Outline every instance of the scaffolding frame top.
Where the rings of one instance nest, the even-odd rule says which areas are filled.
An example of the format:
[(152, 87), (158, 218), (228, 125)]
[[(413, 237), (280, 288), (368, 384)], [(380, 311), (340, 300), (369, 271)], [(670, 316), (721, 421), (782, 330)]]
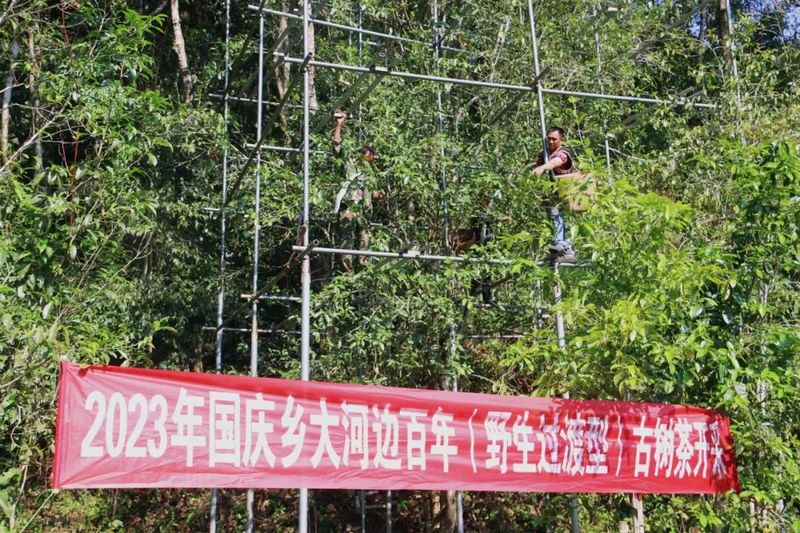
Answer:
[[(366, 67), (312, 59), (308, 62), (308, 66), (363, 73), (383, 74), (411, 80), (417, 80), (522, 92), (532, 93), (537, 91), (537, 84), (541, 83), (537, 75), (531, 86), (504, 82), (490, 82), (470, 79), (428, 75), (390, 69), (378, 66)], [(694, 101), (684, 97), (672, 99), (644, 96), (607, 94), (604, 92), (598, 93), (541, 87), (542, 92), (546, 94), (615, 101), (622, 101), (655, 105), (668, 105), (690, 107), (702, 109), (716, 109), (715, 104)], [(396, 35), (383, 33), (320, 19), (309, 18), (308, 22), (364, 35), (369, 35), (396, 41), (436, 47), (436, 38), (433, 43)], [(248, 10), (303, 21), (303, 16), (248, 4)], [(274, 56), (289, 63), (302, 64), (307, 60), (276, 52), (272, 52)]]

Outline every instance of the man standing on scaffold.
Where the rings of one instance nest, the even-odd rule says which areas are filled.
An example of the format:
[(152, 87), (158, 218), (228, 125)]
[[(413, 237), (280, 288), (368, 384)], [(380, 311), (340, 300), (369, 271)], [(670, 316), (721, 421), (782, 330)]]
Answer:
[[(546, 172), (552, 171), (554, 175), (565, 175), (577, 172), (574, 155), (563, 145), (565, 138), (565, 133), (563, 129), (558, 127), (552, 127), (547, 130), (547, 151), (550, 157), (546, 164), (543, 150), (539, 153), (537, 165), (533, 170), (535, 175), (540, 176)], [(570, 241), (566, 236), (566, 226), (557, 202), (550, 208), (550, 217), (553, 221), (555, 228), (554, 240), (550, 247), (551, 257), (555, 264), (576, 264), (577, 256), (573, 249)]]

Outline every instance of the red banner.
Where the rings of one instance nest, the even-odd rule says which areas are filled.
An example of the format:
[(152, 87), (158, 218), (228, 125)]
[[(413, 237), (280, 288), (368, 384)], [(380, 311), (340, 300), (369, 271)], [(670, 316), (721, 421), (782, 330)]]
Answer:
[(708, 410), (690, 406), (517, 397), (152, 370), (98, 366), (84, 367), (63, 361), (59, 390), (53, 487), (57, 488), (190, 487), (379, 489), (443, 489), (557, 492), (717, 493), (739, 488), (728, 418)]

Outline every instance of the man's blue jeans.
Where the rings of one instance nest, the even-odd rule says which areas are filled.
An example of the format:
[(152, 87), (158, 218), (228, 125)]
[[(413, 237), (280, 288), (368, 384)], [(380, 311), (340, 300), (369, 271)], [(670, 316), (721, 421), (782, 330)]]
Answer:
[(555, 231), (553, 246), (563, 246), (566, 253), (572, 251), (572, 246), (570, 240), (565, 238), (566, 232), (566, 226), (562, 215), (558, 206), (553, 206), (550, 211), (550, 217), (554, 223)]

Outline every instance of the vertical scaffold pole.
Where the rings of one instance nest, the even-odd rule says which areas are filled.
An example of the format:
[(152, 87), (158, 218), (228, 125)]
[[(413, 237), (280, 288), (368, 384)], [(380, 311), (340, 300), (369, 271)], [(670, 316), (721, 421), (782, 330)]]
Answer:
[[(260, 151), (256, 155), (256, 171), (254, 221), (254, 239), (253, 260), (252, 293), (258, 294), (258, 279), (260, 248), (260, 214), (261, 192), (261, 179), (262, 163)], [(263, 109), (264, 48), (264, 17), (261, 13), (259, 17), (258, 76), (257, 101), (256, 136), (256, 144), (260, 143), (262, 135)], [(258, 320), (258, 298), (252, 300), (250, 356), (250, 375), (255, 377), (258, 373), (258, 351), (259, 343)], [(254, 489), (247, 489), (247, 518), (246, 529), (247, 533), (252, 533), (254, 526)]]
[(392, 533), (393, 526), (392, 513), (392, 491), (390, 490), (386, 492), (386, 513), (385, 517), (386, 521), (386, 533)]
[(362, 57), (364, 44), (364, 40), (362, 31), (363, 27), (363, 15), (365, 8), (361, 3), (361, 0), (356, 0), (358, 9), (358, 49), (359, 59), (363, 58)]
[[(600, 90), (600, 94), (605, 94), (604, 85), (602, 78), (602, 65), (600, 41), (599, 33), (597, 27), (597, 21), (598, 15), (596, 7), (593, 7), (594, 32), (595, 49), (597, 62), (597, 67), (596, 71), (598, 78), (598, 83)], [(607, 121), (604, 117), (604, 129), (605, 133), (604, 144), (606, 163), (607, 168), (610, 169), (611, 164), (610, 149), (608, 138)]]
[[(364, 51), (364, 37), (361, 31), (363, 27), (363, 18), (365, 7), (360, 0), (356, 0), (358, 17), (358, 54), (359, 64), (361, 64)], [(361, 524), (362, 532), (366, 531), (366, 507), (367, 495), (365, 490), (361, 490), (359, 496), (360, 502)], [(360, 144), (365, 143), (365, 139), (362, 118), (362, 102), (359, 98), (358, 111), (358, 139)], [(387, 507), (386, 513), (390, 512)]]
[[(457, 533), (464, 533), (463, 500), (463, 495), (462, 491), (456, 491), (456, 529)], [(452, 369), (457, 347), (456, 341), (457, 329), (455, 323), (451, 321), (450, 328), (450, 366)], [(452, 380), (452, 389), (454, 392), (458, 392), (458, 380), (456, 375), (453, 375)]]
[[(549, 158), (546, 140), (546, 122), (544, 108), (542, 87), (539, 78), (541, 72), (539, 63), (538, 46), (536, 34), (535, 13), (532, 0), (528, 0), (528, 6), (531, 40), (534, 64), (534, 72), (537, 79), (537, 99), (543, 152), (545, 163)], [(559, 349), (563, 351), (566, 349), (565, 339), (563, 313), (556, 311), (556, 331)], [(578, 516), (577, 496), (572, 494), (571, 503), (571, 529), (573, 533), (578, 533), (580, 530)], [(562, 295), (560, 281), (558, 277), (558, 268), (556, 264), (555, 273), (557, 278), (553, 288), (555, 305), (561, 301)]]
[[(303, 72), (303, 221), (303, 246), (307, 248), (310, 242), (310, 207), (309, 203), (310, 191), (309, 147), (310, 99), (310, 73), (307, 65)], [(301, 379), (307, 382), (310, 378), (310, 370), (309, 365), (310, 353), (310, 257), (307, 253), (302, 261), (301, 276), (302, 291), (301, 296)], [(299, 495), (298, 528), (299, 533), (307, 533), (308, 525), (308, 488), (300, 488)], [(308, 0), (303, 0), (303, 42), (304, 58), (308, 58), (310, 52), (309, 31), (310, 5)]]
[[(219, 212), (220, 218), (220, 258), (219, 262), (220, 278), (217, 301), (217, 327), (215, 345), (215, 370), (219, 375), (222, 371), (223, 322), (224, 316), (225, 288), (224, 276), (225, 272), (226, 234), (226, 217), (228, 165), (229, 154), (226, 146), (223, 155), (221, 203)], [(224, 131), (227, 136), (228, 128), (228, 117), (229, 109), (228, 96), (230, 77), (229, 67), (230, 59), (229, 55), (230, 33), (230, 0), (225, 0), (225, 41), (224, 64), (224, 86), (223, 113)], [(209, 533), (216, 533), (218, 498), (217, 489), (212, 489), (211, 494), (209, 525)]]
[[(445, 152), (445, 148), (443, 143), (440, 138), (440, 146), (441, 168), (440, 177), (443, 199), (444, 239), (445, 246), (448, 246), (449, 223), (449, 209), (447, 195), (447, 181), (446, 170), (444, 166)], [(434, 30), (433, 28), (434, 48), (434, 57), (435, 67), (438, 75), (441, 51), (441, 43), (442, 37), (439, 26), (438, 7), (438, 2), (434, 0), (433, 6)], [(439, 128), (440, 135), (444, 134), (444, 113), (442, 95), (442, 84), (437, 84), (437, 104)]]
[(540, 68), (538, 54), (538, 45), (536, 36), (535, 15), (535, 11), (533, 5), (532, 0), (528, 0), (529, 21), (533, 56), (534, 66), (534, 74), (537, 78), (537, 85), (536, 89), (537, 99), (537, 105), (539, 116), (541, 139), (545, 162), (549, 161), (549, 155), (546, 140), (546, 123), (543, 100), (543, 94), (540, 80), (538, 80), (540, 73)]
[(364, 532), (366, 531), (366, 490), (361, 490), (359, 494), (358, 499), (359, 506), (361, 518), (361, 531)]
[[(440, 175), (443, 203), (443, 214), (444, 226), (443, 237), (445, 249), (449, 249), (449, 207), (447, 195), (448, 190), (447, 173), (444, 164), (446, 154), (444, 142), (440, 138), (441, 171)], [(433, 1), (433, 44), (435, 65), (438, 76), (440, 63), (442, 41), (444, 37), (440, 22), (438, 0)], [(457, 328), (452, 319), (449, 325), (450, 335), (448, 363), (447, 368), (452, 370), (457, 349)], [(445, 119), (442, 95), (442, 85), (437, 83), (437, 103), (439, 134), (443, 136), (445, 129)], [(456, 491), (456, 523), (458, 533), (463, 533), (463, 499), (461, 491)], [(454, 375), (451, 380), (451, 387), (454, 392), (458, 392), (458, 382)]]
[[(358, 10), (358, 54), (359, 64), (362, 64), (363, 51), (364, 45), (363, 33), (361, 32), (363, 25), (363, 16), (365, 8), (361, 3), (361, 0), (357, 0)], [(363, 144), (365, 141), (362, 119), (362, 101), (359, 99), (358, 112), (358, 121), (359, 143)]]

